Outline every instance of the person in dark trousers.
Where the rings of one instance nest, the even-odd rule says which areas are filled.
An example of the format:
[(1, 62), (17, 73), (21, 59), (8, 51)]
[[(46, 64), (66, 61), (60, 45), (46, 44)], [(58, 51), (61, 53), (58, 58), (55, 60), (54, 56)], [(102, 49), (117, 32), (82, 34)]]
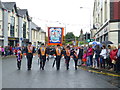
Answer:
[(21, 67), (22, 56), (22, 52), (21, 49), (18, 49), (17, 52), (17, 56), (16, 54), (17, 60), (17, 65), (19, 71)]
[(96, 45), (96, 47), (94, 51), (95, 55), (95, 60), (97, 64), (97, 67), (95, 68), (99, 68), (99, 61), (101, 50), (99, 45)]
[(112, 49), (111, 45), (108, 45), (107, 48), (107, 63), (108, 69), (111, 69), (112, 65), (112, 61), (110, 57), (110, 53)]
[(29, 42), (28, 45), (25, 50), (26, 51), (27, 63), (28, 70), (31, 70), (32, 63), (33, 55), (35, 52), (35, 48), (33, 47), (31, 42)]
[(77, 51), (78, 57), (78, 64), (81, 65), (82, 65), (82, 62), (83, 50), (81, 47), (78, 47)]
[(73, 57), (75, 65), (75, 70), (77, 70), (78, 57), (77, 52), (75, 49), (73, 52)]
[(55, 52), (54, 56), (56, 56), (55, 61), (56, 59), (56, 67), (58, 71), (60, 68), (60, 62), (62, 55), (62, 51), (59, 44), (58, 43), (56, 50), (55, 48)]
[(49, 61), (50, 49), (50, 47), (48, 45), (46, 48), (47, 59), (46, 57), (47, 61)]
[(41, 69), (44, 70), (44, 68), (46, 60), (46, 56), (49, 56), (47, 54), (47, 50), (45, 46), (44, 45), (43, 43), (40, 48), (39, 50), (38, 48), (38, 56), (40, 59), (40, 71)]
[(72, 48), (71, 51), (71, 57), (73, 58), (75, 65), (75, 70), (77, 70), (77, 66), (78, 60), (77, 50), (74, 48)]
[(104, 45), (103, 45), (100, 55), (100, 67), (105, 69), (105, 65), (107, 54), (106, 46)]
[(66, 69), (68, 70), (69, 69), (69, 65), (71, 53), (70, 50), (70, 46), (67, 46), (65, 50), (64, 55), (66, 62)]

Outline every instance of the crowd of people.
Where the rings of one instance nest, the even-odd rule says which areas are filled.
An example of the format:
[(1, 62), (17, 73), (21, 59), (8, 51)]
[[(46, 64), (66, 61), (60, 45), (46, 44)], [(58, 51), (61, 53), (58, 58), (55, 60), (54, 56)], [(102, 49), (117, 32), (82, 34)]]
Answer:
[(38, 56), (40, 60), (40, 69), (43, 70), (44, 70), (45, 64), (48, 59), (49, 62), (49, 56), (51, 56), (55, 58), (55, 59), (52, 66), (54, 66), (55, 63), (56, 65), (56, 69), (58, 70), (60, 69), (60, 65), (61, 59), (65, 58), (66, 68), (68, 71), (69, 69), (69, 63), (73, 58), (75, 65), (75, 70), (77, 70), (77, 67), (80, 66), (85, 66), (94, 68), (99, 69), (106, 69), (111, 71), (120, 72), (120, 44), (118, 47), (109, 45), (102, 45), (102, 47), (99, 45), (94, 45), (94, 47), (93, 49), (93, 45), (87, 45), (76, 47), (72, 45), (60, 46), (59, 44), (56, 46), (46, 46), (43, 44), (41, 44), (41, 47), (37, 48), (37, 50), (32, 46), (31, 42), (30, 42), (27, 47), (11, 47), (13, 46), (3, 48), (2, 46), (0, 50), (2, 53), (2, 55), (6, 55), (5, 56), (14, 54), (15, 55), (17, 56), (17, 62), (18, 68), (19, 70), (21, 66), (22, 54), (26, 55), (27, 61), (28, 70), (31, 70), (32, 64), (32, 59), (34, 55), (34, 53), (38, 53)]
[(4, 46), (6, 47), (0, 46), (0, 53), (2, 57), (8, 56), (11, 55), (16, 55), (17, 54), (17, 50), (20, 48), (22, 48), (23, 53), (24, 51), (24, 47), (25, 49), (24, 45), (23, 47), (14, 46), (8, 45), (10, 46)]

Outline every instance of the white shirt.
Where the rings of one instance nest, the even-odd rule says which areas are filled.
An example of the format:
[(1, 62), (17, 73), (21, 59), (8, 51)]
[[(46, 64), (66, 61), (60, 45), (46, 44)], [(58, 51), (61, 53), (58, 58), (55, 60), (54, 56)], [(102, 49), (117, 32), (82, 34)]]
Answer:
[(79, 49), (77, 49), (77, 56), (79, 53)]
[(104, 58), (105, 60), (107, 56), (107, 50), (106, 49), (102, 49), (101, 53), (99, 54), (102, 55)]

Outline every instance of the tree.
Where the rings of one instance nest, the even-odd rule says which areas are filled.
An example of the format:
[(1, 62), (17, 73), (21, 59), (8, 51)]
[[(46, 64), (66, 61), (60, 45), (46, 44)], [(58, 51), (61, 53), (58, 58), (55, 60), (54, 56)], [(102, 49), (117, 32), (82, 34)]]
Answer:
[(72, 41), (75, 40), (75, 34), (74, 36), (73, 32), (68, 32), (65, 37), (65, 42), (67, 43)]

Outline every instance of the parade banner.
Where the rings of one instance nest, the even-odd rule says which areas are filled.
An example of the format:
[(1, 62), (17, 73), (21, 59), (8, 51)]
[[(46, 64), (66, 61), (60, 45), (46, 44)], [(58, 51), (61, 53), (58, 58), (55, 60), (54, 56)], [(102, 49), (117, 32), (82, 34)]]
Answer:
[(48, 27), (48, 45), (57, 45), (58, 44), (62, 45), (63, 40), (63, 36), (64, 28), (62, 27)]

